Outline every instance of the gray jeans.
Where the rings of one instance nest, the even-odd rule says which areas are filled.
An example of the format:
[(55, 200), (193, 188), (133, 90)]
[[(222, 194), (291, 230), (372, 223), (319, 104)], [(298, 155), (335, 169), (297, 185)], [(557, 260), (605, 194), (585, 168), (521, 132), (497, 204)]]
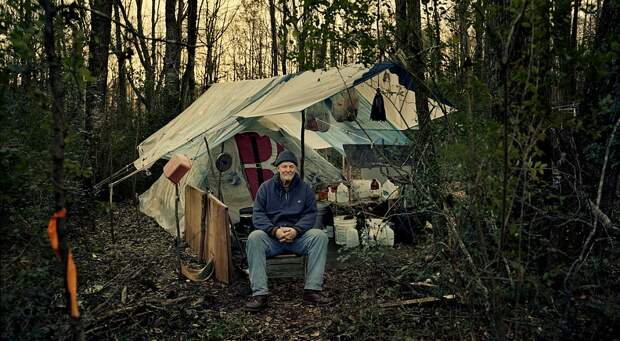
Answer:
[(253, 296), (264, 295), (269, 294), (267, 282), (266, 265), (266, 259), (283, 253), (293, 253), (299, 255), (307, 255), (308, 259), (305, 276), (305, 289), (316, 290), (322, 290), (323, 278), (326, 260), (328, 240), (326, 233), (321, 230), (315, 229), (310, 229), (291, 243), (282, 243), (261, 230), (255, 230), (249, 234), (246, 246), (246, 250), (249, 267), (250, 279)]

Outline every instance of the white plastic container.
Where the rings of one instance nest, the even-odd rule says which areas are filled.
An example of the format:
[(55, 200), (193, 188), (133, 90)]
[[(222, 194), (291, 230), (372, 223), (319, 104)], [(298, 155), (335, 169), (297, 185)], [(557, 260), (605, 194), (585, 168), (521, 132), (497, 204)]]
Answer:
[(336, 202), (341, 203), (349, 203), (350, 201), (350, 197), (349, 188), (345, 185), (342, 183), (337, 187), (336, 196)]
[(362, 242), (366, 245), (380, 245), (392, 247), (394, 244), (394, 232), (389, 226), (387, 222), (383, 222), (382, 219), (366, 219), (367, 227), (362, 237)]
[(356, 229), (352, 228), (348, 228), (347, 230), (346, 228), (346, 238), (345, 247), (348, 248), (353, 248), (359, 246), (360, 243), (359, 238), (358, 232)]
[(398, 198), (400, 194), (400, 190), (398, 186), (394, 185), (390, 180), (386, 180), (386, 181), (382, 186), (381, 192), (383, 200), (394, 200)]
[(337, 201), (336, 200), (336, 193), (335, 189), (334, 189), (330, 186), (328, 189), (328, 201), (333, 202)]
[(353, 217), (354, 218), (348, 219), (344, 219), (345, 216), (336, 216), (334, 218), (335, 240), (337, 245), (346, 245), (346, 240), (347, 229), (355, 229), (357, 223), (357, 219)]
[(370, 237), (379, 245), (387, 246), (392, 247), (394, 244), (394, 231), (386, 224), (380, 225), (380, 227), (370, 230)]
[(362, 235), (362, 241), (361, 241), (363, 245), (375, 245), (377, 244), (376, 239), (375, 237), (376, 233), (371, 233), (371, 231), (374, 231), (382, 224), (383, 220), (381, 219), (369, 218), (371, 219), (366, 219), (366, 228), (363, 230)]
[(328, 238), (334, 238), (334, 226), (328, 225), (322, 230), (327, 234)]
[(370, 198), (371, 194), (371, 186), (372, 180), (354, 179), (356, 180), (351, 180), (351, 190), (353, 199), (362, 200)]

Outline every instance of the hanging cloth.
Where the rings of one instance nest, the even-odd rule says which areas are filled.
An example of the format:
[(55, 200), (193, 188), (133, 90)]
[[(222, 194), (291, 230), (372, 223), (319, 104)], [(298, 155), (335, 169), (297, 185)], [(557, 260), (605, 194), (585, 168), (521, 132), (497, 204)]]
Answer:
[(384, 103), (383, 96), (382, 96), (380, 88), (378, 88), (377, 87), (375, 96), (373, 100), (370, 116), (370, 119), (374, 121), (386, 121), (386, 116)]

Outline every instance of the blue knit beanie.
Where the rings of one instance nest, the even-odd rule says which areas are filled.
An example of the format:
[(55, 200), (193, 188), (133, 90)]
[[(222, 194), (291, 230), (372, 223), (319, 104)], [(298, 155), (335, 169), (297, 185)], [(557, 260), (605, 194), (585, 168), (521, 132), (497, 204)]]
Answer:
[(276, 167), (283, 162), (291, 162), (298, 166), (298, 162), (296, 157), (291, 151), (285, 150), (278, 155), (278, 156), (274, 164)]

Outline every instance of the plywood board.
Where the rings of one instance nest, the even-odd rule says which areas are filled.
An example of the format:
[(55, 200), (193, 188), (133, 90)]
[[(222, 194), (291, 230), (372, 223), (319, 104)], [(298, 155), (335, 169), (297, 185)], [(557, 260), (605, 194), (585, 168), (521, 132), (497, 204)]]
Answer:
[(207, 258), (214, 259), (215, 271), (215, 276), (217, 280), (226, 283), (230, 283), (232, 279), (232, 257), (230, 243), (230, 221), (228, 213), (228, 207), (211, 194), (209, 194), (207, 208), (208, 208), (207, 217)]
[[(199, 255), (199, 262), (206, 262), (204, 252), (206, 249), (206, 236), (200, 232), (206, 228), (207, 200), (207, 193), (190, 185), (187, 185), (185, 191), (185, 240), (194, 252)], [(201, 250), (203, 254), (201, 255)]]

